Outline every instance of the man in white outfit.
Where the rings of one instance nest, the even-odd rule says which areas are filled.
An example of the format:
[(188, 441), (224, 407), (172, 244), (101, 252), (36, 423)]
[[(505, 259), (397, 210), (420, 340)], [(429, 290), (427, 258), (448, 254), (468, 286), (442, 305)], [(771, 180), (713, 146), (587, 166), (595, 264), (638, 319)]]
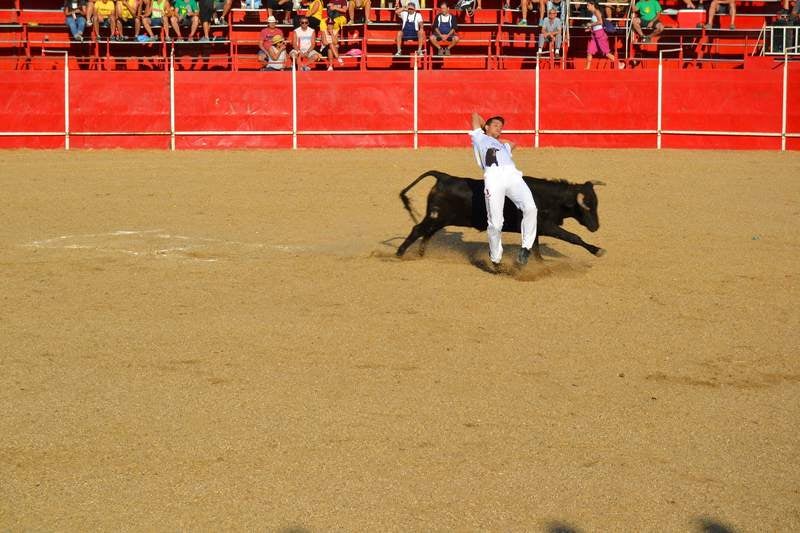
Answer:
[(485, 123), (477, 113), (472, 113), (473, 130), (470, 134), (477, 162), (484, 173), (484, 190), (488, 225), (487, 230), (490, 252), (490, 258), (496, 269), (500, 265), (503, 251), (501, 237), (503, 222), (503, 210), (506, 196), (510, 199), (523, 214), (521, 229), (522, 246), (517, 260), (520, 265), (526, 264), (536, 238), (537, 226), (537, 209), (531, 191), (522, 178), (522, 172), (517, 169), (512, 159), (511, 153), (514, 143), (499, 141), (504, 123), (504, 118), (497, 116), (489, 118)]

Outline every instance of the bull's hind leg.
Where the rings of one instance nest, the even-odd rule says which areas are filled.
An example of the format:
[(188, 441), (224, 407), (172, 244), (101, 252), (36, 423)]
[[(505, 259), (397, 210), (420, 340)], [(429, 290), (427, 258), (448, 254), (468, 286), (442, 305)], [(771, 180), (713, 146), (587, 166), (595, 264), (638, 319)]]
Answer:
[(420, 256), (424, 256), (426, 249), (427, 244), (433, 235), (445, 226), (441, 224), (431, 224), (426, 230), (422, 237), (419, 247), (419, 251), (418, 252)]
[(543, 258), (541, 254), (539, 239), (539, 235), (537, 234), (533, 245), (531, 249), (531, 254), (536, 261), (543, 261)]
[(419, 251), (420, 256), (424, 255), (426, 245), (431, 236), (441, 229), (442, 225), (427, 217), (413, 228), (409, 235), (405, 240), (398, 248), (396, 255), (398, 257), (402, 257), (406, 251), (417, 239), (422, 238)]

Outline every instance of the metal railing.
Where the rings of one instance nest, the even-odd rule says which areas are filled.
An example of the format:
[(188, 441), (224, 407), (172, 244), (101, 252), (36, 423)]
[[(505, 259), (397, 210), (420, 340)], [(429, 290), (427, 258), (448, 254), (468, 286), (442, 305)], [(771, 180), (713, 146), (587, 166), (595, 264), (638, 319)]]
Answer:
[(784, 55), (787, 49), (792, 51), (788, 55), (798, 55), (797, 46), (800, 42), (800, 26), (766, 26), (764, 29), (764, 46), (763, 51), (764, 55)]

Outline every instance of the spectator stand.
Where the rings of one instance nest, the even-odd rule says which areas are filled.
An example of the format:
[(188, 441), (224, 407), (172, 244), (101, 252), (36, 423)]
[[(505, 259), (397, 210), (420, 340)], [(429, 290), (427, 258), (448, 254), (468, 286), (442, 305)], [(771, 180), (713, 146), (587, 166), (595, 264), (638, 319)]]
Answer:
[[(83, 43), (71, 41), (59, 0), (0, 0), (0, 69), (56, 68), (55, 59), (42, 53), (44, 49), (65, 50), (74, 67), (109, 70), (164, 69), (174, 48), (176, 56), (176, 69), (183, 70), (227, 69), (257, 69), (255, 57), (258, 35), (266, 24), (266, 10), (255, 5), (258, 0), (247, 0), (246, 7), (233, 9), (227, 22), (212, 25), (213, 41), (166, 43), (162, 29), (158, 41), (141, 43), (136, 41), (110, 41), (104, 33), (93, 41), (90, 25)], [(532, 3), (527, 26), (519, 26), (519, 9), (503, 9), (500, 0), (486, 0), (482, 9), (469, 13), (452, 10), (459, 21), (458, 33), (462, 39), (449, 56), (432, 56), (430, 42), (404, 44), (404, 55), (395, 58), (395, 37), (399, 27), (393, 6), (375, 4), (371, 11), (371, 23), (348, 24), (342, 32), (342, 53), (346, 69), (410, 69), (415, 65), (424, 69), (529, 69), (541, 63), (540, 68), (582, 68), (589, 36), (581, 25), (589, 20), (581, 11), (587, 0), (571, 0), (568, 4), (561, 59), (548, 54), (537, 59), (539, 27), (538, 2)], [(609, 37), (612, 51), (629, 66), (637, 68), (654, 68), (661, 50), (679, 48), (664, 55), (670, 67), (737, 68), (754, 55), (780, 55), (778, 43), (782, 35), (786, 44), (797, 43), (798, 32), (767, 24), (780, 6), (779, 0), (751, 0), (737, 3), (736, 29), (730, 30), (731, 15), (723, 11), (714, 17), (712, 30), (704, 28), (706, 11), (683, 9), (683, 0), (664, 0), (662, 16), (666, 31), (648, 43), (638, 43), (631, 35), (629, 3), (616, 0), (602, 3), (603, 7), (619, 9), (610, 19), (620, 30)], [(436, 3), (429, 0), (420, 11), (429, 37)], [(417, 58), (413, 47), (421, 44), (426, 53), (424, 58)], [(598, 68), (607, 68), (607, 60), (598, 57), (593, 63)], [(127, 27), (124, 34), (130, 39), (135, 37)], [(286, 35), (291, 28), (287, 25), (281, 25)]]
[[(258, 70), (261, 66), (257, 59), (260, 33), (266, 26), (267, 14), (265, 10), (255, 9), (232, 9), (229, 29), (230, 41), (224, 41), (230, 43), (230, 66), (233, 71), (246, 70)], [(373, 23), (369, 25), (363, 24), (349, 24), (342, 30), (339, 40), (339, 52), (344, 64), (333, 64), (335, 69), (355, 69), (366, 70), (366, 64), (363, 60), (365, 53), (365, 40), (363, 36), (367, 28), (377, 25)], [(291, 41), (290, 33), (295, 29), (291, 24), (275, 24), (283, 33), (285, 40)], [(318, 62), (320, 68), (329, 66), (327, 56)], [(317, 35), (316, 47), (319, 51), (322, 45), (319, 35)]]
[(632, 66), (653, 66), (658, 58), (660, 50), (677, 48), (678, 52), (670, 52), (669, 57), (678, 60), (674, 63), (678, 68), (733, 67), (741, 66), (762, 37), (765, 18), (773, 14), (778, 5), (778, 0), (765, 0), (753, 2), (737, 2), (736, 28), (731, 30), (731, 17), (727, 10), (718, 11), (710, 29), (706, 27), (708, 13), (701, 9), (684, 9), (673, 2), (667, 4), (662, 12), (660, 20), (665, 26), (664, 33), (647, 43), (642, 43), (632, 38), (628, 48)]
[[(540, 58), (538, 54), (538, 35), (541, 30), (539, 26), (539, 21), (542, 17), (538, 8), (538, 2), (531, 2), (526, 25), (520, 25), (520, 9), (514, 8), (503, 8), (501, 12), (498, 33), (495, 39), (495, 53), (497, 68), (505, 69), (538, 68)], [(551, 68), (556, 64), (554, 55), (549, 51), (547, 66)], [(565, 30), (562, 54), (562, 57), (566, 55), (566, 32)], [(567, 0), (562, 1), (568, 4)]]
[[(65, 21), (65, 16), (62, 9), (50, 9), (42, 8), (42, 3), (36, 3), (32, 0), (27, 0), (19, 14), (18, 19), (25, 28), (24, 35), (26, 43), (25, 54), (28, 68), (49, 69), (59, 68), (61, 64), (61, 59), (45, 53), (45, 50), (68, 52), (69, 60), (73, 62), (73, 68), (96, 68), (99, 49), (97, 43), (91, 40), (92, 29), (88, 25), (84, 30), (84, 41), (76, 41), (72, 39)], [(34, 61), (35, 56), (38, 60)]]

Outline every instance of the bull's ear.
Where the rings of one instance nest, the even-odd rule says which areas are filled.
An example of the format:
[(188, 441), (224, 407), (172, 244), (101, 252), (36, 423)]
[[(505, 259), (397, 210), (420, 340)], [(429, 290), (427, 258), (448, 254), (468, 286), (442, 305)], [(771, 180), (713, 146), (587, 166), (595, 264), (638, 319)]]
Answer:
[(585, 196), (583, 193), (579, 192), (576, 197), (576, 200), (579, 206), (583, 209), (588, 211), (589, 207), (585, 204)]

